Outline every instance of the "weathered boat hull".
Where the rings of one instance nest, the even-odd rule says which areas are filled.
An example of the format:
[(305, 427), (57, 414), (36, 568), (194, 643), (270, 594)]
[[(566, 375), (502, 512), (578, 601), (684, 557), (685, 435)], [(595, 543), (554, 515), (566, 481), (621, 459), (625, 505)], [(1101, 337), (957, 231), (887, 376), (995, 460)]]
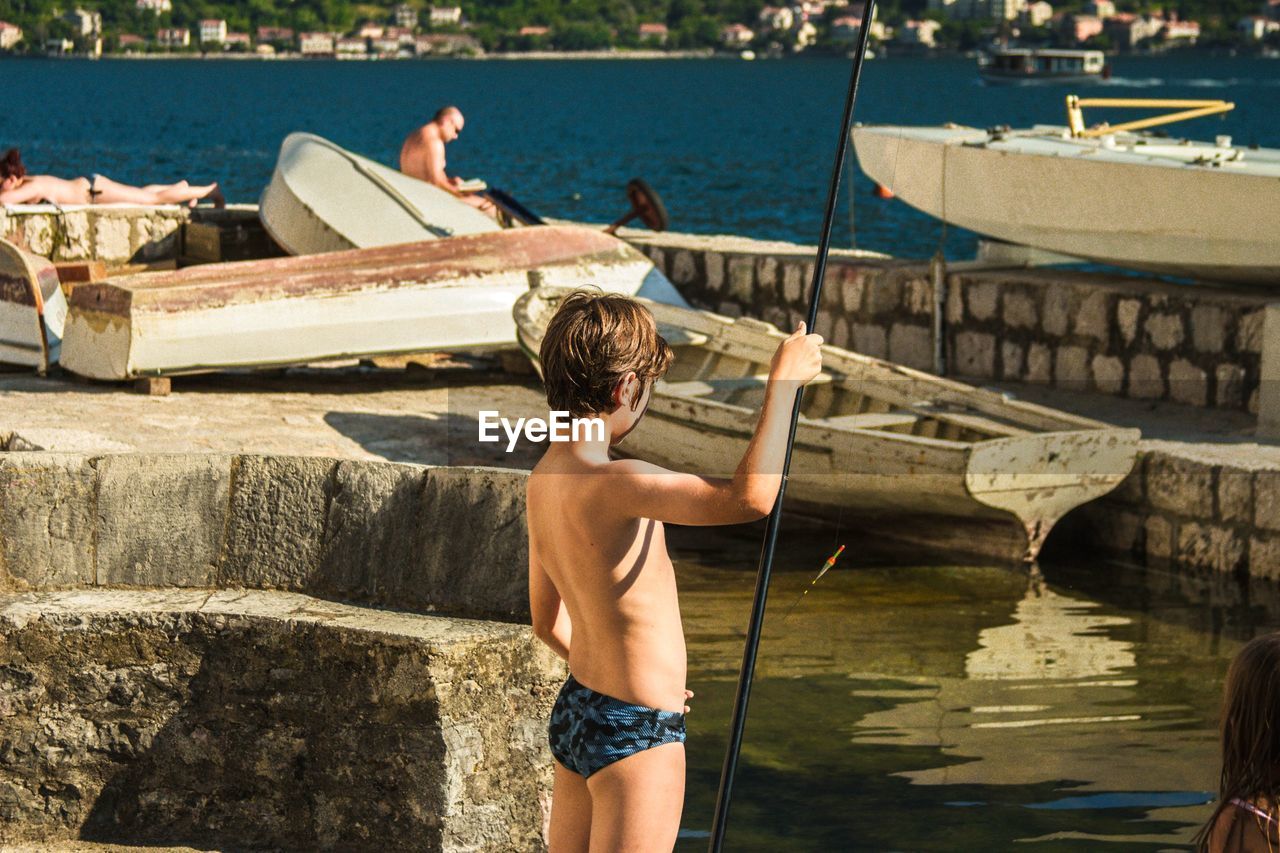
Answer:
[(341, 148), (332, 142), (308, 133), (292, 133), (284, 140), (271, 181), (260, 197), (259, 216), (271, 237), (290, 254), (314, 254), (500, 231), (500, 226), (492, 219), (443, 190)]
[(384, 354), (512, 347), (516, 338), (510, 308), (534, 272), (547, 282), (680, 299), (672, 287), (645, 256), (616, 238), (583, 227), (559, 226), (508, 231), (304, 257), (291, 257), (192, 267), (172, 272), (134, 275), (77, 288), (72, 297), (61, 363), (70, 371), (95, 379), (115, 380), (243, 367), (267, 367)]
[(42, 374), (58, 361), (66, 312), (66, 302), (60, 287), (59, 276), (52, 262), (24, 251), (8, 241), (0, 240), (0, 362), (32, 367)]
[[(807, 391), (788, 481), (788, 504), (803, 511), (841, 518), (852, 525), (874, 519), (895, 519), (893, 528), (876, 528), (954, 551), (1006, 559), (1034, 558), (1056, 521), (1070, 509), (1113, 490), (1129, 473), (1136, 457), (1139, 432), (1108, 426), (826, 345), (823, 376)], [(651, 303), (650, 308), (678, 354), (671, 371), (654, 389), (645, 419), (618, 447), (621, 452), (675, 469), (719, 477), (732, 477), (754, 429), (771, 355), (784, 336), (773, 326), (752, 320), (735, 320), (700, 311)], [(515, 313), (522, 347), (538, 367), (537, 350), (558, 292), (541, 288), (517, 299)], [(985, 530), (977, 538), (962, 531)]]
[[(1142, 144), (1152, 157), (1110, 150), (1100, 143), (1051, 139), (1050, 127), (1042, 141), (1014, 134), (1003, 140), (992, 140), (988, 131), (961, 127), (864, 126), (853, 129), (853, 140), (862, 171), (908, 204), (941, 220), (996, 238), (1079, 258), (1157, 273), (1258, 285), (1280, 285), (1280, 178), (1266, 152), (1244, 152), (1245, 160), (1211, 165), (1177, 161), (1177, 145)], [(1259, 174), (1242, 173), (1240, 162), (1256, 163)]]

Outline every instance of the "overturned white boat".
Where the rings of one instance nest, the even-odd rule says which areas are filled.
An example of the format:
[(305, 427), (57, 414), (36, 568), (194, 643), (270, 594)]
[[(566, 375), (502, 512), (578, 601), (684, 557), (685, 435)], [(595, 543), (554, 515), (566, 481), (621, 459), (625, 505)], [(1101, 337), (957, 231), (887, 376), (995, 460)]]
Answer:
[(356, 357), (418, 352), (515, 348), (512, 304), (533, 280), (578, 287), (592, 287), (683, 303), (677, 292), (646, 256), (610, 234), (575, 226), (546, 226), (315, 255), (194, 266), (175, 271), (137, 274), (77, 287), (70, 301), (61, 362), (66, 369), (93, 379), (117, 380), (245, 367), (268, 367)]
[[(1141, 130), (1155, 124), (1225, 111), (1233, 105), (1210, 101), (1156, 101), (1137, 99), (1082, 99), (1068, 98), (1069, 126), (1038, 125), (1028, 129), (871, 125), (854, 127), (853, 140), (862, 171), (911, 206), (945, 221), (994, 238), (1088, 260), (1152, 272), (1235, 283), (1280, 285), (1280, 150), (1233, 145), (1228, 136), (1210, 143), (1160, 137)], [(1184, 112), (1117, 125), (1085, 128), (1079, 109), (1085, 106), (1174, 107)]]
[(32, 367), (42, 374), (58, 361), (67, 307), (56, 267), (51, 261), (22, 250), (8, 240), (0, 240), (0, 362)]
[(347, 150), (315, 134), (295, 132), (284, 139), (272, 178), (260, 197), (259, 216), (271, 237), (290, 254), (315, 254), (499, 231), (499, 223), (446, 191)]
[[(806, 392), (788, 484), (788, 503), (855, 524), (875, 518), (895, 520), (876, 526), (877, 536), (933, 545), (943, 550), (1013, 559), (1034, 559), (1054, 524), (1072, 508), (1112, 491), (1129, 473), (1136, 457), (1139, 432), (1075, 416), (831, 346), (823, 346), (824, 371)], [(765, 389), (771, 359), (784, 335), (771, 325), (748, 318), (735, 320), (705, 311), (647, 303), (676, 355), (666, 379), (656, 384), (645, 420), (620, 445), (621, 452), (673, 468), (713, 476), (731, 477), (753, 432)], [(545, 327), (567, 290), (540, 286), (519, 298), (514, 309), (520, 344), (536, 365)]]

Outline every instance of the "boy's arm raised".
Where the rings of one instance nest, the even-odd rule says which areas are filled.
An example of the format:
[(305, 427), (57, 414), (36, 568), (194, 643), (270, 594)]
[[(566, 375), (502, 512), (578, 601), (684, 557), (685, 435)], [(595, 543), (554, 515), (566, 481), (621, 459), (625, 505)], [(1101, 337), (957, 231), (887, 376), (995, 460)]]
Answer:
[(637, 460), (623, 460), (610, 464), (610, 502), (632, 515), (683, 525), (709, 525), (739, 523), (765, 517), (771, 510), (780, 487), (791, 413), (797, 390), (821, 372), (821, 336), (806, 334), (804, 322), (780, 345), (773, 359), (764, 403), (753, 435), (732, 479), (714, 478), (675, 472)]

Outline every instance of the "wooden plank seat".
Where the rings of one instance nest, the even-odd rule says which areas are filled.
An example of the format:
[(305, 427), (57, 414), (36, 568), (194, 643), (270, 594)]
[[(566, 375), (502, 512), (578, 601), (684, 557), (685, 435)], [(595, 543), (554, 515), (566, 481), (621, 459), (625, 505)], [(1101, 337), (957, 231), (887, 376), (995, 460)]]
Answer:
[[(715, 378), (663, 383), (663, 389), (668, 393), (679, 396), (704, 397), (719, 393), (736, 391), (755, 388), (764, 388), (768, 380), (768, 374), (758, 374), (733, 378)], [(827, 384), (833, 380), (830, 374), (820, 374), (807, 385)]]
[(887, 429), (913, 426), (920, 421), (920, 417), (909, 413), (888, 412), (884, 413), (863, 413), (834, 416), (821, 419), (822, 424), (837, 427), (860, 429)]
[(933, 405), (912, 406), (912, 411), (926, 417), (933, 418), (941, 422), (989, 435), (1004, 437), (1014, 437), (1028, 435), (1031, 431), (981, 415), (968, 412), (960, 412)]

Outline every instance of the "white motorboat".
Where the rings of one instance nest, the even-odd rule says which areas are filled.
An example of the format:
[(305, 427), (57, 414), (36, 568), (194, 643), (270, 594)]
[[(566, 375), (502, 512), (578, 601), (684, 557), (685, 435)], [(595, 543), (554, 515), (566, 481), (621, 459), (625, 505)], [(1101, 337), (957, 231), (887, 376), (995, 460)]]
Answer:
[(1104, 52), (1096, 50), (1048, 49), (1032, 48), (1003, 48), (980, 54), (978, 60), (978, 74), (985, 82), (999, 84), (1078, 84), (1103, 80), (1108, 73)]
[[(856, 126), (851, 134), (863, 172), (909, 205), (945, 221), (994, 238), (1101, 263), (1178, 276), (1257, 285), (1280, 285), (1280, 150), (1236, 145), (1225, 135), (1210, 143), (1168, 138), (1143, 131), (1152, 125), (1231, 109), (1225, 102), (1081, 99), (1068, 98), (1069, 126), (1038, 125), (1027, 129), (881, 125)], [(1183, 108), (1183, 112), (1152, 119), (1086, 128), (1079, 111), (1084, 106), (1159, 106)]]

